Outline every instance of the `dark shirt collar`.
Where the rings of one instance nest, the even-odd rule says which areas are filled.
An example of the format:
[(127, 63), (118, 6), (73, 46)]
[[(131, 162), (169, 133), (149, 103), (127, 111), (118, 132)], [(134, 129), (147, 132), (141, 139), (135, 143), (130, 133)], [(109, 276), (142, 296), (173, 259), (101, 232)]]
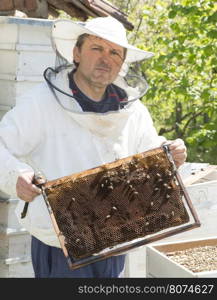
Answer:
[(103, 113), (120, 109), (124, 107), (125, 103), (121, 103), (122, 101), (126, 101), (127, 100), (127, 96), (126, 92), (122, 89), (113, 84), (108, 85), (102, 100), (97, 102), (91, 99), (84, 94), (77, 86), (73, 78), (73, 73), (77, 70), (73, 70), (68, 74), (69, 80), (69, 88), (70, 88), (72, 92), (74, 97), (79, 104), (82, 108), (83, 111), (96, 112)]

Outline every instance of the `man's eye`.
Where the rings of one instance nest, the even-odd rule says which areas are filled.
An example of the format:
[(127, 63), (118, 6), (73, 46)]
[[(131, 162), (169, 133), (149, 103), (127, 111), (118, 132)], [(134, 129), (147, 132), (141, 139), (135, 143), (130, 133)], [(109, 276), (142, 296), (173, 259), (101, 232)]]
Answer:
[(98, 47), (92, 47), (92, 50), (96, 50), (101, 51), (102, 49)]
[(111, 55), (116, 57), (117, 59), (121, 59), (122, 60), (123, 59), (120, 53), (115, 50), (112, 50), (111, 53)]
[(111, 50), (111, 54), (113, 55), (117, 55), (120, 56), (118, 52), (114, 50)]

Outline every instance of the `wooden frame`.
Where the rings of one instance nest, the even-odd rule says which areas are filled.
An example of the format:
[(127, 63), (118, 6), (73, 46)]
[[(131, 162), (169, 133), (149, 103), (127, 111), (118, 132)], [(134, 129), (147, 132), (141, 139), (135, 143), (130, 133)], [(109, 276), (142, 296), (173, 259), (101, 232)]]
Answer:
[[(189, 213), (193, 219), (193, 222), (191, 222), (174, 229), (169, 228), (163, 232), (153, 234), (153, 235), (140, 238), (134, 240), (129, 242), (124, 243), (111, 247), (105, 249), (93, 255), (83, 258), (79, 259), (71, 258), (65, 246), (65, 239), (63, 234), (59, 228), (47, 196), (46, 192), (46, 188), (53, 185), (54, 181), (51, 181), (41, 185), (42, 194), (47, 205), (55, 231), (59, 239), (60, 244), (66, 258), (71, 269), (76, 269), (91, 263), (110, 257), (110, 256), (123, 254), (137, 247), (142, 246), (147, 244), (182, 232), (188, 230), (195, 228), (200, 226), (200, 222), (198, 218), (197, 214), (192, 204), (181, 178), (177, 170), (175, 170), (175, 177), (177, 182), (180, 186), (183, 192), (183, 197), (185, 204), (186, 208), (188, 209)], [(91, 169), (84, 172), (75, 174), (75, 179), (77, 175), (78, 176), (85, 176), (88, 172), (91, 173), (96, 172), (100, 168), (104, 168), (100, 166), (101, 167)], [(170, 161), (173, 166), (175, 166), (170, 153), (167, 146), (164, 146), (163, 149), (165, 151), (167, 159)], [(116, 161), (109, 164), (109, 168), (111, 168), (119, 162)], [(62, 180), (66, 180), (67, 176), (59, 179), (58, 184)], [(124, 161), (129, 160), (133, 157), (129, 157), (127, 158), (118, 161)]]

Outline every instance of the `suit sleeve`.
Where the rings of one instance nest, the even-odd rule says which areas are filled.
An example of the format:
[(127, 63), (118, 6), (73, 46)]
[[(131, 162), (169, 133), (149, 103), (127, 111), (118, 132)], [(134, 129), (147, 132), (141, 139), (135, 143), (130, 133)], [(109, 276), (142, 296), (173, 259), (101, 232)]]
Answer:
[(6, 113), (0, 123), (0, 190), (12, 197), (17, 197), (16, 190), (16, 184), (18, 176), (22, 173), (26, 171), (34, 171), (31, 166), (25, 163), (26, 159), (31, 152), (37, 147), (40, 142), (40, 125), (39, 114), (37, 106), (32, 100), (27, 98), (28, 99), (22, 99), (21, 103), (16, 105), (13, 109)]

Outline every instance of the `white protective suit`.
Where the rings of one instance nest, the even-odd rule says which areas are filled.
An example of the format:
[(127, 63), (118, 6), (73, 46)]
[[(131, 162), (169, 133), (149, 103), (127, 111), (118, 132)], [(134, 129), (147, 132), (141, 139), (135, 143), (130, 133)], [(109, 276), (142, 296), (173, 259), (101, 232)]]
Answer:
[[(40, 171), (48, 180), (52, 180), (104, 164), (122, 158), (160, 146), (166, 138), (158, 136), (147, 108), (138, 100), (130, 103), (120, 110), (106, 113), (97, 113), (83, 112), (76, 100), (57, 92), (58, 97), (62, 105), (74, 112), (64, 109), (57, 101), (46, 83), (41, 83), (26, 94), (18, 99), (16, 106), (5, 115), (0, 123), (0, 190), (17, 199), (16, 188), (17, 177), (23, 172), (30, 170), (36, 172)], [(60, 247), (59, 241), (54, 231), (46, 205), (40, 194), (29, 205), (27, 214), (24, 220), (20, 218), (25, 202), (20, 200), (16, 209), (17, 216), (21, 224), (29, 233), (48, 245)], [(66, 70), (59, 73), (55, 79), (55, 85), (70, 94), (67, 72)]]

